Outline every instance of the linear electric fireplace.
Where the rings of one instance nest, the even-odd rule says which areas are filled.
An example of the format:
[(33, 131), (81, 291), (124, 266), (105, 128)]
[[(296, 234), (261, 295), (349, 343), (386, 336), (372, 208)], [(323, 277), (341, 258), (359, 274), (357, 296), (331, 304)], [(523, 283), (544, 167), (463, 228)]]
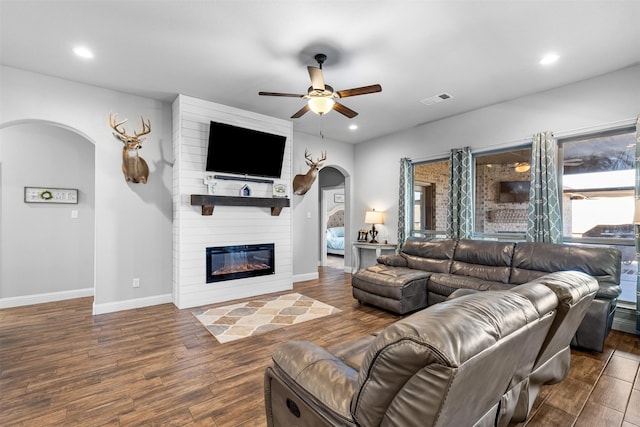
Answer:
[(254, 245), (241, 245), (214, 247), (210, 247), (206, 248), (206, 282), (208, 283), (235, 279), (274, 274), (274, 244), (258, 244)]

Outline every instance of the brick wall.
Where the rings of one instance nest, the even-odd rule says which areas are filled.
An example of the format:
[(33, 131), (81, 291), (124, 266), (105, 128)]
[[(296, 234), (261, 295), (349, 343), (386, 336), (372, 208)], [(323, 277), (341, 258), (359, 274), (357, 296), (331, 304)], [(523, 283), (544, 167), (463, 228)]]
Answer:
[(449, 160), (420, 164), (414, 165), (414, 185), (418, 185), (421, 183), (430, 183), (435, 186), (436, 199), (435, 203), (436, 207), (435, 211), (436, 221), (436, 230), (441, 231), (446, 230), (446, 223), (448, 199), (449, 179)]
[(520, 232), (526, 232), (527, 218), (526, 220), (527, 202), (519, 203), (499, 203), (500, 181), (530, 181), (530, 172), (518, 173), (511, 167), (507, 165), (491, 164), (493, 165), (477, 165), (476, 170), (476, 191), (475, 214), (475, 231), (481, 233)]

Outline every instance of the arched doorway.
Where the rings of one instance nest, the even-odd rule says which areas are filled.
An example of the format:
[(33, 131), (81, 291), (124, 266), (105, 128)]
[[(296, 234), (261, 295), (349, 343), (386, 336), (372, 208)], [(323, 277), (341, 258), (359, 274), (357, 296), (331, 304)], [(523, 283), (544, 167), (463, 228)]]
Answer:
[[(0, 127), (0, 299), (9, 300), (19, 305), (94, 295), (95, 271), (95, 146), (93, 142), (77, 132), (55, 123), (34, 120), (6, 124)], [(78, 204), (48, 203), (27, 203), (24, 197), (25, 187), (38, 187), (72, 189), (78, 190)]]
[(348, 236), (349, 224), (347, 188), (347, 177), (339, 168), (331, 166), (324, 166), (319, 173), (320, 198), (319, 202), (320, 216), (320, 240), (321, 244), (319, 265), (345, 270), (345, 260), (350, 257), (351, 242)]

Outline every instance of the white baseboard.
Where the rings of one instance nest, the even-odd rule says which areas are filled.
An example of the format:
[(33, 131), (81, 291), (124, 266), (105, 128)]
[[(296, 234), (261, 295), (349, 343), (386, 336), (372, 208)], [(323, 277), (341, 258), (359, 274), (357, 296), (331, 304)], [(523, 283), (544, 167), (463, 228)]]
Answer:
[(14, 297), (0, 298), (0, 309), (5, 308), (17, 307), (35, 304), (60, 301), (77, 298), (94, 296), (94, 288), (85, 288), (83, 289), (78, 289), (74, 290), (37, 294)]
[(293, 283), (311, 280), (315, 280), (319, 278), (319, 274), (320, 273), (316, 272), (315, 273), (311, 273), (298, 275), (294, 275), (293, 278)]
[(159, 295), (147, 297), (108, 303), (96, 304), (94, 301), (93, 310), (93, 314), (95, 315), (133, 309), (168, 303), (173, 303), (173, 294), (166, 294), (164, 295)]

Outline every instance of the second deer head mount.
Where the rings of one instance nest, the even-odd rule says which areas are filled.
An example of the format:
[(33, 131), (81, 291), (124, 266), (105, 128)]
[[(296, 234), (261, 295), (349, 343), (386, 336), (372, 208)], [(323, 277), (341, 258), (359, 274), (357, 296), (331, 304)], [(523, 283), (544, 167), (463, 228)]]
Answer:
[(146, 183), (148, 178), (149, 170), (148, 166), (145, 160), (138, 155), (138, 150), (142, 147), (141, 143), (145, 138), (141, 137), (151, 132), (151, 128), (149, 119), (146, 123), (141, 116), (142, 126), (142, 132), (134, 132), (134, 136), (127, 135), (125, 128), (119, 128), (128, 120), (126, 119), (117, 123), (117, 114), (110, 114), (110, 127), (114, 130), (113, 135), (118, 139), (123, 142), (123, 159), (122, 168), (126, 182), (142, 183)]
[(300, 174), (296, 175), (293, 180), (293, 189), (294, 193), (300, 195), (304, 195), (310, 189), (316, 178), (322, 162), (326, 160), (326, 152), (322, 152), (322, 157), (319, 158), (314, 162), (311, 157), (307, 150), (305, 148), (305, 155), (306, 163), (309, 167), (309, 169), (305, 175)]

